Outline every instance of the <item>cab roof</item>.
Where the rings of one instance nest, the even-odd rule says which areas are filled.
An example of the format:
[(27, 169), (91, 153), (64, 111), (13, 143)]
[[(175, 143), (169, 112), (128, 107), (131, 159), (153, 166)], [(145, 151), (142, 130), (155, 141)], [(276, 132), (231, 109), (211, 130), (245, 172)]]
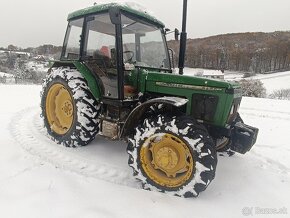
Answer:
[(133, 14), (146, 19), (164, 28), (165, 25), (160, 21), (158, 19), (151, 15), (139, 5), (130, 3), (110, 3), (106, 4), (99, 4), (79, 10), (73, 12), (68, 15), (68, 20), (71, 20), (80, 17), (90, 14), (93, 14), (107, 11), (111, 8), (117, 8), (121, 10), (122, 11), (128, 12), (131, 14)]

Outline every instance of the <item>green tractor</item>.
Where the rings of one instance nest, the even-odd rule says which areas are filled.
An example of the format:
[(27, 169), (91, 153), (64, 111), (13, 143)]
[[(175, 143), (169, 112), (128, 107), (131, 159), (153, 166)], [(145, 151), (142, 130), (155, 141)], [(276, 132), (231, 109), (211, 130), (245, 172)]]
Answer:
[(194, 197), (206, 189), (215, 176), (217, 161), (217, 151), (232, 153), (237, 152), (243, 154), (250, 150), (257, 138), (258, 129), (244, 124), (238, 114), (238, 110), (242, 97), (241, 89), (239, 85), (226, 82), (181, 75), (183, 71), (185, 47), (186, 43), (186, 0), (184, 10), (183, 29), (180, 40), (179, 75), (172, 70), (173, 54), (167, 46), (166, 37), (167, 30), (163, 23), (147, 13), (125, 4), (116, 3), (97, 5), (73, 12), (68, 17), (68, 25), (64, 41), (63, 49), (60, 60), (53, 62), (43, 85), (41, 104), (43, 121), (49, 136), (56, 142), (68, 147), (84, 146), (91, 142), (97, 134), (112, 140), (122, 140), (128, 143), (127, 151), (129, 155), (128, 164), (133, 170), (134, 177), (140, 181), (144, 189), (153, 190), (184, 197)]

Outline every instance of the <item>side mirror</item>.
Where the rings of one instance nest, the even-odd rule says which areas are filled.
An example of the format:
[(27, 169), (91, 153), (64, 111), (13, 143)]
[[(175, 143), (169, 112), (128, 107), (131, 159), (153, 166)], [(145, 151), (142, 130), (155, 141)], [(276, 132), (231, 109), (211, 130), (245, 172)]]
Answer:
[(175, 40), (178, 41), (179, 39), (180, 32), (179, 31), (176, 27), (174, 31), (175, 36)]
[(170, 31), (170, 29), (166, 28), (165, 29), (165, 33), (166, 35), (174, 32), (174, 36), (176, 41), (180, 40), (179, 39), (179, 37), (180, 33), (178, 29), (176, 27), (174, 31)]

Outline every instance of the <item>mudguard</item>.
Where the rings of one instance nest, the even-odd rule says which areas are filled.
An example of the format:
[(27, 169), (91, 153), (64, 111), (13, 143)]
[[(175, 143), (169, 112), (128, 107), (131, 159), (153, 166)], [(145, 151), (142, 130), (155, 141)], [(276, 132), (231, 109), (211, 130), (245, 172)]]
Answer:
[(101, 98), (102, 94), (102, 84), (97, 76), (90, 71), (86, 65), (79, 61), (55, 61), (49, 64), (52, 66), (49, 68), (58, 67), (72, 67), (77, 69), (83, 76), (87, 82), (90, 90), (96, 100), (99, 100)]
[(172, 106), (177, 108), (181, 107), (186, 104), (187, 104), (188, 100), (183, 98), (177, 97), (159, 97), (161, 98), (157, 98), (151, 99), (145, 102), (138, 106), (131, 112), (127, 118), (121, 131), (120, 138), (124, 138), (129, 135), (132, 129), (132, 128), (136, 127), (140, 119), (146, 111), (148, 111), (151, 106), (157, 103)]

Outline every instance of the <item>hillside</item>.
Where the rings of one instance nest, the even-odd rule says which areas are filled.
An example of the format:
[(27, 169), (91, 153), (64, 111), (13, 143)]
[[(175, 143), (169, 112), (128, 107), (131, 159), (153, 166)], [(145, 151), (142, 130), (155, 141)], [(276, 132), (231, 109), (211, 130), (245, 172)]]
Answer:
[[(277, 72), (286, 71), (290, 71), (290, 31), (285, 32), (281, 32), (264, 33), (260, 32), (227, 34), (195, 39), (188, 39), (187, 46), (185, 63), (187, 67), (194, 68), (215, 69), (220, 70), (249, 72), (251, 74)], [(20, 69), (21, 77), (26, 79), (32, 77), (29, 69), (29, 74), (24, 76), (26, 68), (22, 66), (32, 58), (37, 59), (37, 61), (44, 61), (50, 59), (59, 59), (62, 46), (44, 45), (34, 48), (27, 48), (23, 49), (13, 45), (9, 45), (6, 49), (0, 51), (0, 71), (13, 74)], [(177, 63), (178, 57), (179, 41), (169, 41), (167, 45), (175, 51), (175, 63)], [(156, 42), (147, 42), (145, 47), (155, 52), (159, 51), (156, 47)], [(40, 56), (44, 60), (38, 60)]]
[[(271, 74), (257, 74), (254, 76), (246, 78), (246, 79), (253, 80), (260, 80), (263, 84), (263, 85), (266, 90), (268, 96), (274, 92), (275, 91), (283, 89), (289, 89), (290, 87), (290, 71), (286, 71), (284, 72), (279, 72)], [(211, 75), (216, 75), (221, 73), (220, 71), (214, 70), (208, 70), (197, 68), (185, 68), (184, 70), (184, 74), (186, 75), (195, 76), (200, 74), (200, 72), (204, 72), (208, 75), (213, 74)], [(245, 79), (244, 74), (239, 72), (233, 71), (226, 71), (224, 74), (224, 79), (227, 81), (233, 81), (237, 82), (243, 79)]]
[[(241, 71), (257, 73), (263, 73), (277, 71), (284, 71), (290, 69), (290, 31), (286, 32), (280, 32), (264, 33), (260, 32), (248, 33), (241, 33), (218, 35), (205, 38), (193, 39), (188, 39), (186, 58), (186, 66), (196, 68), (221, 69), (236, 71)], [(179, 42), (175, 41), (169, 41), (168, 44), (175, 52), (177, 58), (179, 47)]]

